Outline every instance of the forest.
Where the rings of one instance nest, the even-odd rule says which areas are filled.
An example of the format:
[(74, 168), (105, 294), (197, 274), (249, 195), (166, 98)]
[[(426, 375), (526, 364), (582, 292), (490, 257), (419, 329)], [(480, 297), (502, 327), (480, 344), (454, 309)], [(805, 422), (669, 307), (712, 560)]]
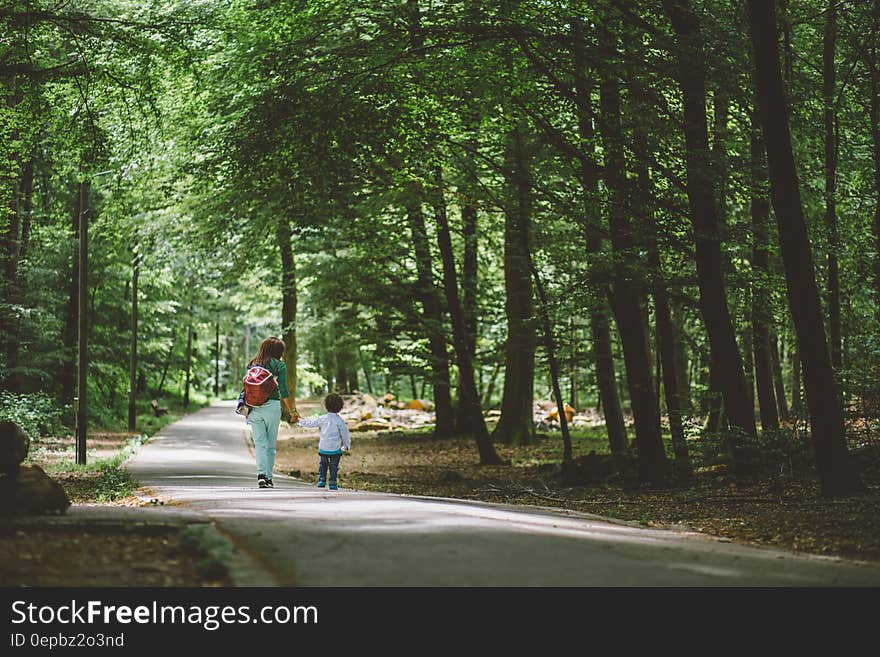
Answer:
[(474, 463), (501, 464), (498, 447), (553, 440), (563, 474), (577, 472), (577, 431), (564, 411), (547, 433), (533, 419), (536, 401), (595, 411), (613, 468), (639, 484), (661, 488), (689, 482), (710, 450), (740, 478), (768, 468), (768, 454), (804, 454), (824, 497), (852, 496), (868, 490), (853, 454), (877, 445), (880, 399), (880, 0), (494, 0), (154, 0), (5, 0), (0, 7), (0, 260), (0, 414), (43, 433), (74, 425), (79, 340), (88, 339), (87, 390), (89, 427), (134, 426), (137, 408), (237, 396), (245, 366), (264, 336), (285, 340), (288, 384), (299, 398), (320, 398), (329, 391), (430, 400), (435, 414), (432, 436), (468, 440)]

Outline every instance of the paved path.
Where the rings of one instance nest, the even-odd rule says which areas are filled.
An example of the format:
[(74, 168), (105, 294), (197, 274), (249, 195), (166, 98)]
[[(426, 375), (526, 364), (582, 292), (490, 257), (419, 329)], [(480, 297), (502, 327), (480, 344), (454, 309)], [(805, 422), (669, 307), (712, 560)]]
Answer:
[(340, 586), (880, 586), (880, 567), (734, 544), (693, 533), (646, 529), (610, 522), (580, 513), (348, 490), (326, 491), (292, 478), (275, 475), (275, 489), (256, 489), (254, 464), (243, 419), (233, 414), (230, 402), (201, 410), (169, 426), (140, 449), (127, 467), (140, 483), (209, 517), (258, 568), (239, 575), (238, 585)]

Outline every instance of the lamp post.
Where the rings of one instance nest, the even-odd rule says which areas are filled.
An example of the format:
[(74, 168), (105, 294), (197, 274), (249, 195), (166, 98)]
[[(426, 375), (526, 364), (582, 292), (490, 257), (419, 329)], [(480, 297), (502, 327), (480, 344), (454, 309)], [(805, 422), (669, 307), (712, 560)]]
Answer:
[(79, 189), (80, 225), (78, 266), (79, 270), (78, 307), (78, 387), (76, 401), (76, 464), (86, 464), (86, 436), (88, 416), (87, 395), (88, 345), (88, 320), (87, 311), (88, 289), (88, 225), (91, 208), (91, 181), (112, 171), (104, 171), (82, 181)]

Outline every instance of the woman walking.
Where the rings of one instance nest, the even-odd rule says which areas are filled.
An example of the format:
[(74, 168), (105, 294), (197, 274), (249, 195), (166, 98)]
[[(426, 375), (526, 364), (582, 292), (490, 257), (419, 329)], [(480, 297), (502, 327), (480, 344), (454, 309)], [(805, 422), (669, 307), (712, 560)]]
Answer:
[(260, 488), (274, 487), (272, 476), (275, 458), (277, 436), (282, 414), (282, 403), (289, 418), (292, 411), (292, 405), (286, 379), (286, 366), (283, 360), (285, 346), (283, 341), (275, 337), (269, 337), (263, 341), (256, 356), (248, 363), (247, 369), (257, 366), (265, 368), (277, 379), (277, 386), (264, 404), (252, 408), (247, 416), (247, 423), (252, 425), (257, 467), (257, 483)]

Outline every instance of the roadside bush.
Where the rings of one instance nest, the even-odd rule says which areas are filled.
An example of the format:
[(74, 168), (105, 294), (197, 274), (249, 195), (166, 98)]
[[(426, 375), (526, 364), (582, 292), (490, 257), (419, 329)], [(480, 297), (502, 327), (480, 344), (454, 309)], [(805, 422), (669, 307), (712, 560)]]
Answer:
[(781, 428), (762, 432), (757, 439), (739, 430), (726, 430), (705, 434), (698, 440), (692, 443), (691, 454), (696, 466), (734, 465), (734, 454), (738, 455), (740, 465), (753, 474), (759, 471), (771, 471), (778, 472), (787, 468), (789, 472), (806, 467), (811, 458), (811, 446), (809, 433), (793, 428)]
[(761, 451), (768, 463), (776, 469), (787, 468), (792, 471), (807, 463), (812, 455), (810, 437), (807, 432), (793, 428), (780, 428), (776, 430), (763, 431), (760, 443)]
[(17, 394), (5, 391), (0, 393), (0, 420), (9, 420), (15, 422), (25, 430), (32, 439), (40, 436), (55, 435), (68, 432), (63, 423), (63, 417), (70, 412), (69, 408), (59, 404), (51, 397), (45, 393)]

